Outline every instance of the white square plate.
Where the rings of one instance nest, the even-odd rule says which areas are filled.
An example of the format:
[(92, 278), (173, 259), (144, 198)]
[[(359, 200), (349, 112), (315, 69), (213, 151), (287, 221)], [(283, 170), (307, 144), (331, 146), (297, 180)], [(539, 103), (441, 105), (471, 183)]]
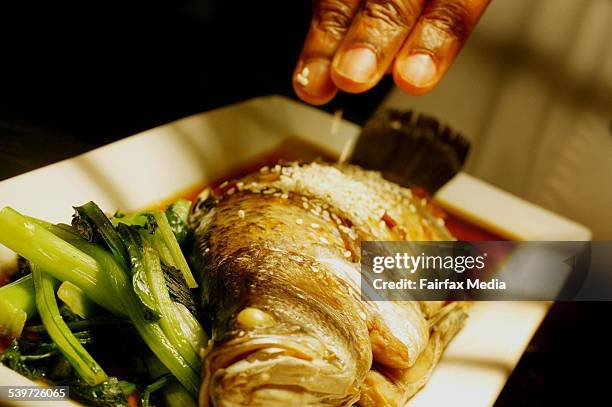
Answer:
[[(227, 174), (229, 170), (272, 150), (286, 138), (300, 136), (336, 154), (340, 154), (347, 142), (358, 134), (359, 127), (343, 120), (332, 133), (333, 118), (329, 114), (282, 97), (272, 96), (259, 98), (186, 118), (136, 135), (73, 158), (0, 182), (0, 207), (8, 205), (24, 213), (55, 222), (68, 222), (72, 214), (72, 206), (94, 200), (106, 211), (111, 212), (118, 208), (127, 211), (139, 209), (164, 200), (175, 194)], [(550, 304), (534, 302), (481, 302), (474, 305), (465, 327), (450, 344), (429, 383), (408, 405), (415, 407), (448, 405), (476, 407), (492, 405), (546, 313)], [(589, 240), (590, 232), (586, 228), (528, 203), (465, 174), (459, 174), (437, 193), (435, 199), (447, 210), (473, 223), (507, 238), (529, 240)], [(19, 385), (29, 381), (0, 365), (0, 385)], [(15, 255), (0, 245), (0, 265), (14, 262)]]

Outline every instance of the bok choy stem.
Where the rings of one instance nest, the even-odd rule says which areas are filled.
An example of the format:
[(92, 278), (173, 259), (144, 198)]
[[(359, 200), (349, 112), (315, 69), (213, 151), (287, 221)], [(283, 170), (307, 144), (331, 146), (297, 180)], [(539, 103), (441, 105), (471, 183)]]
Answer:
[(26, 275), (20, 279), (0, 288), (0, 336), (7, 336), (13, 338), (19, 338), (23, 330), (26, 320), (36, 314), (34, 287), (31, 275)]
[(69, 281), (83, 290), (89, 298), (116, 315), (126, 315), (112, 294), (112, 290), (108, 281), (103, 275), (99, 266), (95, 260), (62, 238), (55, 235), (55, 231), (63, 237), (70, 237), (70, 233), (50, 224), (46, 227), (44, 222), (31, 219), (20, 214), (11, 208), (6, 207), (0, 211), (0, 243), (36, 264), (57, 279), (61, 281)]
[(174, 266), (178, 268), (182, 273), (189, 288), (195, 288), (198, 286), (191, 272), (177, 240), (171, 228), (165, 212), (154, 211), (152, 215), (157, 225), (156, 235), (158, 234), (169, 250), (174, 262)]
[(64, 321), (60, 314), (55, 295), (55, 288), (57, 281), (52, 277), (44, 272), (34, 263), (31, 264), (32, 274), (36, 295), (36, 305), (41, 319), (48, 335), (57, 345), (61, 352), (71, 364), (79, 376), (90, 385), (96, 385), (101, 383), (109, 378), (100, 366), (79, 342)]
[(97, 304), (90, 300), (80, 288), (68, 281), (64, 281), (60, 286), (57, 292), (57, 295), (60, 300), (68, 306), (73, 313), (84, 319), (90, 318), (97, 314), (100, 314), (101, 309)]

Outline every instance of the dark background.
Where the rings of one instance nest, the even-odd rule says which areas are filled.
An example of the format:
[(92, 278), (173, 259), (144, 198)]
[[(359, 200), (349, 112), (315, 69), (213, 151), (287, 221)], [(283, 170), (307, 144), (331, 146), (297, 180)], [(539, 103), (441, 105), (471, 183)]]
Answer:
[[(279, 94), (294, 97), (291, 87), (292, 70), (308, 26), (311, 5), (309, 1), (274, 1), (254, 2), (188, 0), (171, 2), (87, 2), (87, 9), (81, 3), (44, 5), (21, 3), (19, 10), (2, 6), (0, 13), (0, 147), (0, 180), (86, 151), (140, 131), (195, 113), (260, 95)], [(609, 374), (599, 370), (607, 367), (607, 334), (611, 307), (606, 303), (557, 303), (553, 307), (501, 394), (496, 407), (566, 405), (575, 400), (584, 406), (588, 398), (607, 389), (594, 384)], [(374, 90), (362, 95), (341, 95), (324, 109), (331, 111), (341, 107), (349, 120), (361, 123), (371, 114), (391, 85), (388, 79)]]

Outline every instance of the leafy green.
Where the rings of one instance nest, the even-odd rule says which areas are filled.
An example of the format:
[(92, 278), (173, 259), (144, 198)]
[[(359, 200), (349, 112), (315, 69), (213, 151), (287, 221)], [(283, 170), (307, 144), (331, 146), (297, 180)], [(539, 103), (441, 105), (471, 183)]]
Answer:
[[(73, 226), (83, 226), (79, 229), (87, 229), (87, 235), (92, 237), (100, 236), (117, 260), (124, 268), (128, 268), (128, 254), (117, 232), (108, 218), (98, 206), (94, 202), (90, 201), (82, 206), (74, 208), (76, 212), (73, 218)], [(91, 241), (85, 237), (86, 240)]]
[(11, 369), (28, 378), (34, 380), (44, 377), (45, 372), (41, 369), (30, 366), (27, 362), (29, 359), (22, 354), (17, 340), (13, 340), (9, 346), (0, 354), (0, 362)]
[(170, 205), (165, 212), (169, 224), (179, 244), (182, 245), (186, 242), (189, 234), (188, 221), (189, 212), (191, 207), (191, 201), (183, 199), (179, 199)]
[(107, 380), (94, 386), (90, 386), (86, 382), (77, 379), (66, 383), (61, 383), (68, 385), (70, 390), (70, 397), (88, 406), (95, 407), (130, 407), (126, 397), (135, 390), (135, 386), (131, 383), (119, 380), (115, 377), (111, 377)]
[[(5, 208), (0, 211), (0, 242), (37, 265), (48, 274), (61, 281), (69, 281), (82, 290), (85, 295), (114, 314), (120, 316), (128, 315), (143, 341), (191, 395), (195, 396), (200, 383), (199, 374), (199, 358), (189, 343), (189, 338), (181, 332), (182, 324), (176, 318), (175, 304), (167, 290), (158, 252), (148, 242), (136, 247), (141, 253), (144, 272), (155, 280), (150, 282), (151, 292), (160, 308), (161, 319), (155, 322), (145, 318), (146, 310), (135, 293), (129, 276), (131, 272), (131, 261), (126, 268), (121, 264), (119, 251), (108, 250), (108, 244), (100, 234), (105, 247), (86, 241), (74, 232), (75, 228), (64, 225), (55, 225), (22, 215), (10, 208)], [(2, 358), (8, 362), (19, 362), (24, 370), (39, 363), (55, 362), (63, 356), (58, 353), (58, 348), (50, 348), (45, 352), (26, 352), (23, 347), (18, 349), (12, 348)], [(79, 227), (88, 227), (93, 237), (96, 229), (101, 232), (94, 222)], [(106, 224), (105, 230), (110, 234), (119, 232)], [(88, 323), (75, 320), (70, 326)], [(81, 332), (77, 332), (73, 334), (78, 343)], [(59, 376), (65, 376), (65, 366), (58, 371), (64, 372)], [(135, 230), (136, 235), (147, 232)], [(50, 326), (58, 328), (55, 320)], [(68, 349), (63, 343), (59, 348)], [(77, 352), (73, 356), (84, 357)], [(15, 349), (20, 352), (16, 359)], [(105, 224), (103, 217), (97, 219)], [(54, 335), (48, 332), (54, 340)]]

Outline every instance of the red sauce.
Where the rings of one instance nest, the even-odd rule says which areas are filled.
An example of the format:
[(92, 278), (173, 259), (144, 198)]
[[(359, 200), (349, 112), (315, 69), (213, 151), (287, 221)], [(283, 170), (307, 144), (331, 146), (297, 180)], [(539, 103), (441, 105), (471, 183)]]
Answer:
[(0, 353), (5, 351), (7, 347), (8, 347), (10, 343), (10, 339), (7, 337), (0, 336)]

